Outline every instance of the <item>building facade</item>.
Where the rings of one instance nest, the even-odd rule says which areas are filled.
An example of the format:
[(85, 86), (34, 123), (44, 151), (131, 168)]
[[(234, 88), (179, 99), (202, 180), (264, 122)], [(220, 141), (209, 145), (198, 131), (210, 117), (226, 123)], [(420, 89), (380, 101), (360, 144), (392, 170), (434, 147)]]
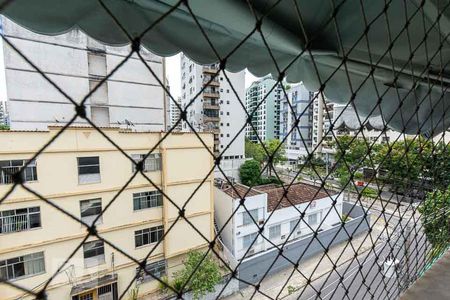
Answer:
[[(253, 187), (248, 193), (249, 187), (236, 183), (232, 187), (225, 182), (217, 181), (214, 195), (215, 199), (215, 219), (219, 228), (225, 227), (221, 235), (224, 244), (238, 260), (263, 252), (277, 245), (310, 236), (314, 231), (325, 230), (341, 222), (343, 196), (332, 192), (323, 190), (318, 187), (302, 183), (292, 184), (287, 194), (289, 201), (283, 198), (284, 188), (272, 184)], [(270, 242), (257, 233), (264, 224), (263, 234)], [(240, 205), (241, 199), (245, 194), (245, 208)], [(300, 213), (305, 212), (305, 217), (301, 220)], [(228, 222), (231, 215), (232, 219)]]
[(312, 149), (316, 149), (315, 152), (324, 157), (325, 157), (327, 161), (329, 156), (334, 154), (334, 150), (331, 144), (333, 140), (333, 134), (329, 127), (333, 124), (334, 118), (334, 104), (327, 100), (322, 93), (315, 93), (315, 97), (313, 109), (313, 122), (312, 145)]
[(169, 130), (171, 129), (170, 128), (174, 127), (174, 131), (181, 131), (182, 129), (182, 120), (180, 120), (181, 116), (181, 112), (180, 107), (182, 110), (182, 106), (181, 99), (180, 97), (176, 99), (175, 100), (178, 105), (178, 107), (172, 99), (169, 100), (169, 122), (170, 120)]
[[(237, 73), (233, 73), (226, 71), (226, 75), (221, 71), (215, 78), (214, 76), (219, 70), (218, 64), (214, 64), (202, 66), (195, 63), (182, 53), (181, 56), (181, 101), (187, 113), (187, 119), (192, 128), (185, 122), (183, 122), (183, 130), (190, 131), (194, 130), (198, 132), (212, 132), (214, 135), (214, 154), (222, 153), (221, 167), (227, 176), (238, 178), (238, 170), (244, 159), (245, 151), (245, 129), (241, 131), (246, 119), (246, 114), (240, 102), (244, 103), (245, 93), (245, 76), (244, 71)], [(216, 176), (222, 176), (222, 172), (216, 172)], [(201, 94), (197, 95), (206, 86)]]
[(250, 87), (246, 89), (246, 109), (249, 114), (255, 111), (251, 121), (254, 128), (254, 130), (251, 125), (247, 124), (246, 131), (246, 137), (253, 142), (258, 142), (259, 140), (257, 136), (263, 141), (274, 139), (279, 139), (280, 135), (280, 103), (283, 93), (281, 85), (269, 75), (259, 80), (252, 83)]
[[(55, 276), (46, 289), (48, 299), (118, 299), (130, 283), (132, 288), (139, 286), (139, 292), (141, 296), (153, 293), (158, 289), (158, 281), (151, 276), (139, 271), (136, 263), (110, 245), (115, 246), (139, 262), (146, 258), (146, 270), (157, 277), (169, 276), (180, 267), (187, 251), (205, 248), (214, 235), (213, 222), (213, 178), (211, 174), (196, 192), (185, 209), (185, 216), (203, 234), (204, 239), (183, 219), (179, 220), (170, 228), (180, 214), (171, 201), (181, 207), (194, 192), (214, 164), (208, 152), (195, 135), (190, 133), (176, 133), (168, 135), (145, 161), (144, 172), (149, 180), (138, 174), (129, 184), (124, 185), (135, 172), (134, 164), (92, 128), (79, 126), (69, 128), (53, 142), (50, 146), (25, 168), (23, 173), (26, 186), (77, 219), (88, 225), (95, 223), (97, 231), (104, 241), (95, 236), (87, 236), (87, 227), (22, 188), (18, 188), (0, 205), (0, 276), (28, 289), (37, 290), (55, 273)], [(50, 127), (48, 131), (0, 131), (0, 195), (4, 195), (11, 188), (12, 178), (10, 174), (25, 164), (37, 150), (62, 128)], [(137, 132), (108, 127), (103, 129), (134, 161), (139, 161), (162, 137), (165, 133)], [(5, 284), (0, 284), (0, 299), (17, 299), (24, 293)], [(213, 136), (206, 133), (199, 133), (209, 148), (213, 148)], [(74, 256), (62, 266), (72, 251)], [(168, 198), (162, 196), (156, 187), (163, 191)]]
[(0, 125), (9, 125), (8, 111), (7, 102), (1, 101), (0, 102)]
[(307, 90), (302, 83), (292, 86), (287, 91), (288, 98), (284, 97), (282, 98), (280, 106), (280, 140), (284, 140), (285, 150), (287, 161), (290, 165), (296, 164), (299, 160), (308, 155), (308, 151), (311, 151), (312, 143), (312, 131), (313, 109), (313, 100), (314, 94)]
[[(99, 43), (77, 29), (57, 36), (47, 36), (36, 34), (21, 27), (4, 17), (1, 18), (3, 33), (15, 46), (49, 78), (65, 92), (67, 97), (57, 90), (6, 43), (3, 43), (4, 64), (6, 73), (6, 83), (7, 99), (10, 111), (10, 125), (12, 129), (46, 129), (48, 125), (63, 124), (69, 122), (75, 113), (74, 106), (68, 98), (79, 104), (90, 92), (96, 89), (88, 99), (86, 103), (87, 116), (98, 126), (118, 126), (140, 130), (153, 130), (157, 131), (166, 129), (166, 96), (164, 90), (135, 53), (105, 82), (99, 86), (100, 81), (120, 64), (130, 52), (130, 46), (122, 47), (112, 47)], [(146, 63), (154, 72), (162, 83), (165, 79), (165, 60), (142, 48), (141, 53)], [(78, 118), (72, 124), (86, 124), (86, 120)]]

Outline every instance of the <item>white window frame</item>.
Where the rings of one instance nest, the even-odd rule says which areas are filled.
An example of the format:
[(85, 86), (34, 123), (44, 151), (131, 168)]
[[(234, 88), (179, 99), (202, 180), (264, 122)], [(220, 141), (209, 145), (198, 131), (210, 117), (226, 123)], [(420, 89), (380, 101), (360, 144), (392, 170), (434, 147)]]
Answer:
[[(136, 211), (152, 208), (159, 207), (161, 207), (163, 204), (162, 194), (159, 191), (156, 190), (152, 191), (147, 191), (135, 193), (133, 193), (133, 210)], [(145, 204), (149, 206), (142, 205)], [(138, 206), (135, 204), (139, 204)]]
[[(277, 224), (277, 225), (270, 226), (269, 229), (269, 239), (277, 239), (281, 238), (281, 224)], [(279, 232), (279, 234), (275, 236), (273, 232), (275, 229), (276, 228), (277, 228), (277, 232)]]
[[(145, 159), (143, 168), (143, 172), (147, 172), (160, 171), (162, 168), (162, 158), (160, 153), (152, 153)], [(145, 154), (132, 154), (131, 157), (136, 163), (138, 163), (147, 155)], [(136, 172), (136, 165), (132, 163), (132, 173)]]
[[(4, 234), (25, 231), (37, 228), (42, 228), (42, 224), (40, 208), (39, 206), (32, 206), (34, 207), (20, 208), (10, 210), (0, 211), (0, 234)], [(31, 220), (31, 216), (35, 216), (38, 215), (39, 221), (39, 226), (32, 226)], [(22, 213), (23, 210), (26, 210), (26, 212)]]
[[(77, 158), (78, 180), (80, 185), (81, 184), (98, 183), (101, 181), (100, 170), (100, 157), (98, 156), (86, 156), (84, 157), (77, 157)], [(98, 167), (98, 173), (90, 173), (80, 174), (81, 167), (82, 168), (88, 168), (90, 167)], [(84, 158), (96, 158), (98, 159), (98, 163), (85, 164), (81, 165), (80, 164), (80, 160)]]
[[(101, 215), (102, 211), (102, 199), (100, 198), (96, 198), (92, 199), (80, 200), (80, 217), (82, 221), (89, 225), (92, 225), (94, 220), (96, 219), (98, 215)], [(84, 208), (86, 212), (86, 210), (94, 207), (99, 207), (101, 211), (97, 214), (93, 215), (83, 216), (83, 208), (83, 204), (90, 204), (90, 207), (88, 207)], [(96, 224), (101, 224), (102, 222), (102, 216), (100, 216), (97, 221)]]
[[(45, 273), (45, 261), (44, 252), (38, 252), (29, 254), (8, 259), (4, 260), (0, 260), (0, 277), (1, 277), (7, 280), (16, 280), (30, 277)], [(15, 274), (17, 269), (14, 267), (20, 264), (24, 265), (23, 266), (23, 270), (24, 274), (18, 276)]]
[[(242, 212), (242, 225), (245, 226), (257, 223), (259, 219), (259, 210), (257, 207), (256, 209), (252, 209), (247, 211)], [(251, 215), (255, 221), (255, 223), (250, 216)]]
[[(83, 250), (84, 264), (86, 268), (99, 265), (105, 263), (105, 253), (104, 242), (100, 240), (95, 240), (93, 241), (85, 242), (83, 245)], [(102, 253), (100, 253), (95, 256), (86, 257), (86, 251), (90, 251), (96, 249), (94, 250), (101, 249), (102, 249)], [(90, 248), (88, 249), (85, 248)]]

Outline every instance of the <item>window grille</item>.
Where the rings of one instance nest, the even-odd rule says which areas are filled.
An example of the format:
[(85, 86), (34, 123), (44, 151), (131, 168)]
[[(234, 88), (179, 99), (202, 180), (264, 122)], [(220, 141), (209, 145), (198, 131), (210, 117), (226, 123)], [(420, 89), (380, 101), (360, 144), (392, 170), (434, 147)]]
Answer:
[(41, 227), (41, 220), (40, 207), (31, 207), (27, 208), (17, 209), (12, 210), (0, 211), (0, 233), (6, 233), (17, 232)]

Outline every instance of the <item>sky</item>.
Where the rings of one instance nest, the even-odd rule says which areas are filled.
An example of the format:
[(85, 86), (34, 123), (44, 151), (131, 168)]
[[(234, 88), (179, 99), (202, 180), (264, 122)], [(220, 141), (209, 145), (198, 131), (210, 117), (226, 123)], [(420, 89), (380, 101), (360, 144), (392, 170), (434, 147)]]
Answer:
[[(180, 54), (170, 57), (166, 58), (166, 75), (168, 79), (170, 87), (170, 91), (172, 95), (175, 99), (181, 96), (181, 87)], [(258, 78), (254, 76), (247, 70), (245, 70), (245, 88), (249, 87), (253, 81), (257, 80)]]

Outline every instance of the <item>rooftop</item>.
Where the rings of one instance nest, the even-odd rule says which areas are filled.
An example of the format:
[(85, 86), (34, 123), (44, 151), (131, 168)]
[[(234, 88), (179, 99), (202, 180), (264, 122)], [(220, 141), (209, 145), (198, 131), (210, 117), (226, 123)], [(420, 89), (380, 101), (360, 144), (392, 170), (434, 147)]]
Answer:
[(282, 195), (284, 195), (284, 191), (283, 187), (275, 184), (271, 184), (253, 187), (256, 189), (263, 192), (267, 193), (267, 208), (269, 212), (274, 210), (288, 207), (311, 201), (328, 197), (337, 193), (335, 192), (311, 185), (303, 183), (295, 183), (290, 186), (287, 193), (287, 197)]
[(225, 193), (234, 199), (239, 198), (249, 197), (261, 194), (264, 192), (259, 191), (254, 188), (251, 188), (242, 184), (236, 183), (232, 186), (228, 184), (225, 184), (221, 186), (216, 186), (219, 188)]
[[(284, 190), (282, 186), (275, 184), (269, 184), (251, 187), (238, 183), (234, 183), (232, 187), (226, 180), (216, 180), (216, 187), (220, 189), (225, 193), (234, 199), (253, 196), (261, 194), (267, 194), (267, 204), (269, 212), (274, 210), (288, 207), (311, 201), (328, 197), (337, 194), (336, 192), (328, 190), (308, 184), (302, 183), (298, 183), (292, 184), (288, 190), (287, 199), (284, 195)], [(282, 199), (280, 204), (280, 199)]]

